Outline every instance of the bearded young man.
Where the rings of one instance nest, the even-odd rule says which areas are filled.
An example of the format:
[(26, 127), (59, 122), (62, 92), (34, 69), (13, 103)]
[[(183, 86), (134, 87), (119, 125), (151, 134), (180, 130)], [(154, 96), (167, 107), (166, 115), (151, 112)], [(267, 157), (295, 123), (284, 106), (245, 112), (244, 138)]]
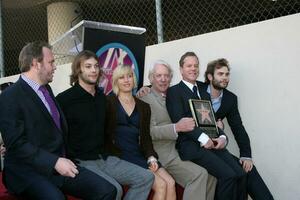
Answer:
[(210, 96), (216, 118), (221, 127), (223, 127), (222, 119), (226, 118), (231, 129), (240, 151), (240, 159), (236, 158), (243, 168), (247, 175), (247, 192), (253, 200), (273, 200), (273, 197), (268, 188), (259, 174), (256, 168), (253, 164), (250, 144), (250, 140), (246, 131), (243, 125), (240, 114), (239, 115), (237, 96), (233, 93), (226, 89), (230, 80), (230, 69), (228, 61), (224, 58), (220, 58), (212, 61), (208, 63), (205, 75), (206, 91)]

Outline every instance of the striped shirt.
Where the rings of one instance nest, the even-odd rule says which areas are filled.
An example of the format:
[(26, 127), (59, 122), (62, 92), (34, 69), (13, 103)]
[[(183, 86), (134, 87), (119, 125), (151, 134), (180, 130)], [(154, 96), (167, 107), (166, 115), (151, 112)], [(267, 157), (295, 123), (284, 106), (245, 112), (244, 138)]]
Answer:
[(43, 103), (46, 107), (50, 114), (51, 114), (50, 107), (43, 94), (42, 91), (39, 90), (39, 89), (41, 85), (40, 85), (36, 82), (30, 79), (23, 74), (21, 74), (21, 78), (30, 86), (42, 101)]

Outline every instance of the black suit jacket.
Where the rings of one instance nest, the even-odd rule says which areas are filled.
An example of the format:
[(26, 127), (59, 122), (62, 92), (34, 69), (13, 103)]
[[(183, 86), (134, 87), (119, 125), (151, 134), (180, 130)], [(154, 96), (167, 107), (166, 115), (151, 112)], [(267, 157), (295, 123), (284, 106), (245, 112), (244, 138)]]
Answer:
[[(223, 120), (226, 116), (226, 118), (234, 136), (239, 147), (240, 151), (240, 156), (243, 157), (247, 157), (251, 158), (251, 153), (250, 140), (246, 131), (243, 125), (238, 108), (238, 104), (237, 97), (235, 94), (224, 88), (223, 92), (223, 96), (221, 101), (221, 105), (217, 112), (215, 114), (215, 118), (217, 119), (221, 119)], [(207, 91), (207, 89), (208, 85), (205, 85), (205, 91)]]
[[(188, 99), (199, 99), (198, 95), (197, 97), (182, 81), (177, 84), (171, 87), (167, 91), (166, 104), (169, 115), (173, 123), (178, 122), (181, 118), (186, 117), (193, 117), (190, 109)], [(199, 136), (204, 132), (199, 128), (196, 127), (193, 131), (182, 133), (178, 133), (178, 137), (176, 147), (182, 160), (189, 160), (196, 159), (202, 156), (203, 151), (198, 140)], [(210, 95), (206, 92), (202, 82), (197, 81), (197, 84), (201, 99), (210, 100)], [(220, 130), (219, 130), (220, 134), (225, 134)]]
[[(58, 175), (54, 169), (57, 160), (64, 152), (64, 145), (63, 134), (67, 132), (64, 117), (58, 106), (61, 118), (61, 131), (57, 128), (53, 119), (43, 103), (38, 96), (26, 82), (21, 77), (18, 81), (2, 93), (0, 97), (0, 129), (6, 148), (6, 153), (4, 162), (5, 168), (5, 180), (8, 190), (13, 193), (21, 193), (32, 181), (37, 181), (46, 177), (48, 179), (58, 186), (62, 184), (63, 180), (63, 177)], [(50, 94), (55, 101), (51, 88), (47, 85)]]

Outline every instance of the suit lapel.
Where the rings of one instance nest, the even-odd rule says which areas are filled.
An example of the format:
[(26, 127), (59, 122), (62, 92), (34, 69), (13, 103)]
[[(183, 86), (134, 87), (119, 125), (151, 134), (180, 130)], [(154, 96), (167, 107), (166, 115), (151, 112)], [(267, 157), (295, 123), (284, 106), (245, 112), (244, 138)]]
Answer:
[[(182, 89), (183, 95), (187, 97), (192, 97), (194, 99), (199, 99), (199, 97), (194, 94), (186, 84), (182, 81), (181, 80), (179, 84)], [(200, 94), (200, 91), (199, 92)]]
[[(21, 78), (17, 81), (20, 83), (21, 88), (24, 92), (25, 96), (28, 96), (36, 106), (38, 108), (39, 108), (45, 117), (52, 122), (55, 127), (56, 127), (56, 125), (51, 115), (42, 101), (32, 88), (22, 79)], [(49, 91), (52, 98), (53, 98), (53, 94), (51, 90)], [(62, 116), (63, 115), (60, 109), (59, 110), (60, 116)], [(54, 100), (57, 106), (57, 104), (57, 103), (54, 98)], [(56, 107), (60, 108), (59, 107), (59, 106)], [(49, 87), (48, 85), (47, 87)]]
[(32, 102), (40, 109), (45, 116), (46, 117), (50, 120), (51, 119), (52, 121), (52, 118), (50, 114), (45, 106), (42, 101), (32, 88), (22, 79), (21, 78), (19, 79), (21, 86), (21, 87), (25, 94), (30, 98), (31, 98)]
[(206, 100), (212, 101), (211, 100), (210, 96), (207, 92), (207, 88), (204, 84), (200, 84), (202, 83), (197, 81), (197, 84), (198, 88), (201, 98), (201, 99)]
[(226, 116), (222, 116), (225, 114), (225, 110), (227, 110), (226, 106), (227, 107), (229, 105), (227, 101), (228, 101), (228, 94), (224, 88), (223, 92), (223, 96), (222, 98), (220, 107), (216, 113), (216, 115), (218, 118), (222, 118), (222, 119)]
[[(228, 109), (226, 108), (228, 104), (228, 94), (225, 88), (223, 91), (223, 96), (221, 102), (221, 104), (217, 112), (215, 113), (215, 117), (217, 118), (221, 118), (221, 119), (225, 118), (224, 113), (225, 115), (224, 111)], [(206, 94), (202, 94), (204, 95), (208, 95), (206, 96), (208, 97), (210, 101), (211, 100), (210, 95), (207, 91), (207, 89), (208, 85), (206, 83), (204, 87), (203, 85), (203, 90), (204, 90)]]
[[(50, 94), (50, 95), (52, 98), (59, 112), (60, 116), (61, 127), (61, 131), (65, 132), (66, 134), (67, 132), (67, 123), (62, 110), (61, 109), (58, 102), (56, 100), (56, 98), (55, 98), (51, 88), (48, 84), (47, 86), (46, 86)], [(54, 123), (55, 125), (55, 123), (52, 117), (48, 111), (48, 113)]]

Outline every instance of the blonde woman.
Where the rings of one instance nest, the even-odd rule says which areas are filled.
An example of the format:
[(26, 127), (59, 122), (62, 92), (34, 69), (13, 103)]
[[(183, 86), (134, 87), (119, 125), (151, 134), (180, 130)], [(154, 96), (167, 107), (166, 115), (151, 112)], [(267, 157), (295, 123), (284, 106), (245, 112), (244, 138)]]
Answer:
[(108, 120), (106, 129), (107, 139), (106, 145), (109, 151), (113, 152), (121, 158), (135, 164), (152, 171), (155, 176), (155, 180), (152, 188), (154, 192), (153, 200), (176, 200), (175, 182), (165, 169), (161, 167), (157, 159), (158, 157), (156, 152), (154, 151), (150, 134), (150, 119), (151, 111), (149, 105), (133, 96), (132, 91), (137, 85), (135, 76), (130, 66), (123, 66), (121, 65), (114, 70), (113, 75), (113, 89), (114, 95), (108, 96), (107, 115)]

